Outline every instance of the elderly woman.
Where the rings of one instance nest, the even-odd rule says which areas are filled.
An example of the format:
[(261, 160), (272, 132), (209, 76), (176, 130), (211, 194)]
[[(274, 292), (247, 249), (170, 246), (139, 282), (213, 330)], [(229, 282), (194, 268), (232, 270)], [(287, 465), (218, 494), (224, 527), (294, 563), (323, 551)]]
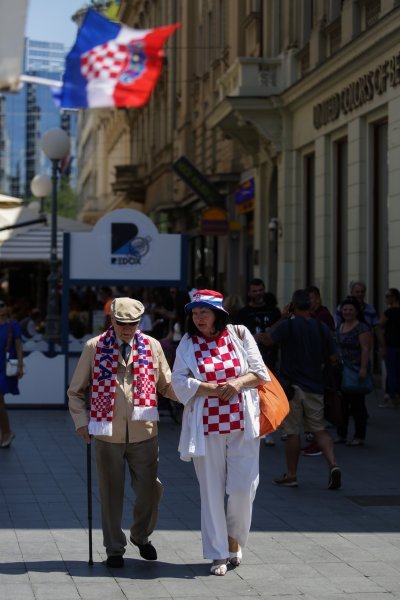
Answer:
[[(242, 558), (242, 549), (246, 544), (251, 523), (252, 507), (259, 479), (259, 402), (257, 386), (270, 379), (254, 338), (245, 327), (228, 325), (228, 315), (223, 306), (223, 296), (214, 290), (199, 290), (194, 294), (193, 301), (184, 306), (188, 317), (188, 332), (182, 339), (178, 347), (172, 375), (172, 384), (178, 398), (185, 406), (179, 450), (183, 460), (193, 460), (200, 488), (201, 502), (201, 526), (204, 558), (212, 559), (211, 574), (225, 575), (228, 563), (238, 567)], [(228, 498), (225, 514), (224, 498), (226, 494)]]

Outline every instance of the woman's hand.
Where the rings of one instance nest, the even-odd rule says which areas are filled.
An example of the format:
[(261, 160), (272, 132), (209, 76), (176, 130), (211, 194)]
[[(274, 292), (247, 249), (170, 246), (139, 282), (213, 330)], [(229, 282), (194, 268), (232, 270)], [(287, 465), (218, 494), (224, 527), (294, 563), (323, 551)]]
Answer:
[(239, 394), (242, 389), (242, 384), (240, 378), (236, 378), (238, 379), (231, 380), (223, 384), (219, 384), (218, 389), (218, 397), (222, 400), (227, 402), (236, 395)]
[(358, 374), (358, 378), (362, 380), (366, 378), (367, 374), (367, 368), (361, 366)]
[(18, 379), (22, 378), (23, 374), (24, 374), (23, 370), (23, 366), (18, 366), (17, 371), (17, 377)]

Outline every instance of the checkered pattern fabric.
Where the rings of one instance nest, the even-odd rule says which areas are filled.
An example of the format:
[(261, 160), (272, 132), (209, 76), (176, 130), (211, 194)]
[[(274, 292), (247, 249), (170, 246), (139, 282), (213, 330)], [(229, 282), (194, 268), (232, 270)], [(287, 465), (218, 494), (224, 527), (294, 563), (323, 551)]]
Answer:
[(133, 348), (133, 360), (135, 373), (134, 384), (134, 407), (153, 407), (157, 406), (157, 394), (155, 372), (149, 339), (139, 331), (136, 332)]
[[(210, 341), (194, 335), (192, 339), (199, 372), (205, 377), (205, 381), (215, 383), (225, 383), (231, 379), (237, 378), (240, 374), (240, 362), (236, 354), (228, 332), (225, 330), (222, 335)], [(204, 404), (203, 419), (204, 434), (225, 434), (234, 431), (244, 430), (244, 417), (242, 396), (240, 394), (233, 397), (229, 402), (225, 402), (217, 397), (207, 397)]]
[(120, 74), (124, 71), (129, 63), (130, 55), (127, 45), (120, 44), (110, 41), (99, 46), (93, 48), (81, 56), (81, 74), (88, 80), (96, 79), (107, 80), (113, 80), (118, 78)]
[[(112, 435), (112, 424), (117, 378), (119, 348), (114, 331), (111, 326), (106, 332), (101, 335), (97, 343), (96, 347), (92, 377), (92, 394), (91, 398), (89, 432), (95, 435)], [(138, 329), (135, 335), (132, 351), (134, 367), (133, 402), (134, 408), (131, 419), (138, 420), (158, 420), (156, 380), (150, 344), (147, 337)]]
[(92, 377), (92, 391), (90, 411), (90, 419), (91, 423), (109, 423), (109, 426), (105, 425), (104, 431), (112, 431), (111, 425), (113, 417), (114, 402), (116, 387), (116, 378), (118, 363), (119, 348), (113, 328), (111, 327), (101, 335), (97, 343), (96, 347)]

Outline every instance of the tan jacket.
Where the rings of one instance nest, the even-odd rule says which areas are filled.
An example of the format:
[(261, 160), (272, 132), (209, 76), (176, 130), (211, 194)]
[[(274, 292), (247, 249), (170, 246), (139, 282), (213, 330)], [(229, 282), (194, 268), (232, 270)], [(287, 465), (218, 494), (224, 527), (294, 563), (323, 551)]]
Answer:
[[(118, 443), (126, 443), (128, 434), (129, 442), (140, 442), (156, 436), (158, 431), (157, 422), (149, 421), (132, 421), (133, 399), (132, 389), (134, 373), (132, 353), (126, 366), (120, 354), (117, 372), (117, 381), (112, 428), (112, 436), (96, 436), (97, 439), (107, 442)], [(100, 335), (87, 341), (83, 350), (68, 390), (69, 409), (75, 424), (76, 429), (88, 425), (89, 417), (85, 399), (91, 397), (92, 372), (96, 347)], [(154, 367), (156, 371), (157, 390), (164, 396), (174, 400), (178, 400), (171, 386), (171, 372), (159, 342), (153, 338), (148, 336), (151, 348)]]

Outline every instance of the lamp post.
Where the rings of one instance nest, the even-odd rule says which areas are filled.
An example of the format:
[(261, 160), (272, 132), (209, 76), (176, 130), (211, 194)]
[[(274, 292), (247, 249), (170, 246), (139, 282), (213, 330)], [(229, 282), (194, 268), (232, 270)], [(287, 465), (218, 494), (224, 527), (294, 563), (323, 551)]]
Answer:
[(41, 140), (41, 147), (46, 156), (52, 161), (52, 175), (51, 179), (52, 185), (51, 222), (50, 270), (48, 281), (48, 300), (46, 324), (46, 336), (48, 343), (50, 357), (55, 355), (55, 344), (59, 341), (60, 333), (58, 303), (58, 286), (57, 257), (57, 189), (59, 169), (59, 161), (69, 154), (70, 146), (70, 142), (69, 137), (64, 130), (57, 128), (47, 130)]
[(32, 180), (30, 185), (32, 193), (34, 196), (40, 199), (40, 207), (39, 214), (42, 218), (44, 215), (44, 199), (49, 196), (52, 190), (52, 182), (50, 178), (46, 175), (36, 175)]

